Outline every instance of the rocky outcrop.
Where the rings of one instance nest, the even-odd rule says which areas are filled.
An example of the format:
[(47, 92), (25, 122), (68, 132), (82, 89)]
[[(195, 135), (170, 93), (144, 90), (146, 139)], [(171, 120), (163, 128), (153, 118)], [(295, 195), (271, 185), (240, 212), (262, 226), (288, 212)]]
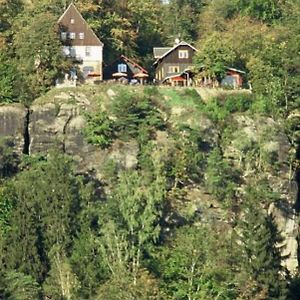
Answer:
[(12, 104), (10, 105), (4, 105), (0, 106), (0, 137), (9, 137), (13, 140), (14, 146), (16, 153), (21, 154), (24, 150), (25, 144), (24, 139), (24, 135), (26, 130), (27, 124), (27, 117), (28, 111), (23, 105), (19, 104)]
[[(13, 139), (16, 153), (36, 154), (44, 153), (57, 146), (75, 159), (78, 173), (85, 174), (101, 180), (108, 162), (113, 159), (119, 168), (133, 168), (137, 165), (138, 147), (136, 140), (122, 141), (116, 140), (107, 150), (87, 143), (83, 133), (86, 123), (84, 112), (93, 110), (93, 103), (83, 94), (59, 91), (61, 92), (54, 94), (52, 101), (36, 101), (29, 110), (20, 104), (4, 105), (0, 106), (0, 137), (8, 136)], [(229, 137), (222, 145), (223, 155), (242, 171), (242, 179), (246, 186), (254, 178), (258, 176), (264, 176), (267, 180), (269, 187), (280, 195), (279, 201), (269, 206), (269, 213), (273, 215), (280, 231), (284, 238), (284, 243), (280, 245), (286, 258), (284, 263), (292, 274), (298, 269), (298, 250), (299, 246), (296, 237), (299, 230), (298, 220), (299, 207), (294, 204), (299, 197), (298, 187), (300, 183), (300, 175), (296, 176), (292, 171), (296, 168), (291, 165), (291, 158), (295, 156), (295, 152), (282, 126), (270, 118), (243, 114), (235, 114), (232, 118), (232, 133), (226, 133)], [(218, 142), (223, 134), (211, 120), (201, 112), (186, 107), (174, 106), (168, 113), (168, 122), (174, 127), (185, 125), (201, 132), (201, 137), (210, 150)], [(179, 209), (181, 215), (199, 214), (204, 222), (224, 222), (223, 210), (204, 189), (189, 186), (186, 191), (186, 199), (190, 205), (183, 204)], [(167, 131), (157, 131), (155, 141), (158, 149), (167, 149), (174, 146), (174, 141)], [(106, 96), (112, 99), (115, 95), (114, 91), (110, 89)], [(104, 101), (99, 101), (99, 105), (105, 109)], [(262, 154), (266, 157), (261, 159)]]
[(29, 129), (30, 144), (29, 149), (29, 154), (36, 154), (41, 152), (45, 153), (53, 148), (58, 147), (68, 154), (72, 156), (77, 163), (77, 169), (79, 173), (86, 173), (91, 175), (100, 180), (102, 179), (103, 171), (107, 162), (112, 159), (118, 163), (119, 168), (132, 168), (136, 166), (137, 162), (138, 146), (135, 140), (131, 140), (126, 142), (117, 141), (108, 149), (103, 150), (101, 148), (87, 143), (84, 137), (83, 130), (86, 123), (83, 115), (84, 111), (90, 109), (89, 103), (82, 104), (82, 103), (61, 103), (50, 103), (43, 105), (34, 105), (31, 107)]

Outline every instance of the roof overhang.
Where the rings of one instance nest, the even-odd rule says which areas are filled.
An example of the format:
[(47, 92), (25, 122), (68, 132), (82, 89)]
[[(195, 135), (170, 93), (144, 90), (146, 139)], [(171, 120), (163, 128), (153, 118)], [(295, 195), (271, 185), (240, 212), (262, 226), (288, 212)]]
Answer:
[(187, 46), (191, 48), (192, 49), (197, 52), (198, 50), (194, 47), (188, 43), (187, 43), (183, 41), (179, 43), (174, 46), (168, 51), (154, 62), (154, 66), (159, 63), (159, 61), (163, 59), (165, 57), (170, 53), (180, 46)]

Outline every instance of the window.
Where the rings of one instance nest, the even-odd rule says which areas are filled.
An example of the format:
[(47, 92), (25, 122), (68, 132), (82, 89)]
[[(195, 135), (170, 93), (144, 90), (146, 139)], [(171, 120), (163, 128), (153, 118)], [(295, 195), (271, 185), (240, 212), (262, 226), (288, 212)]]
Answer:
[(64, 41), (67, 39), (67, 32), (61, 32), (61, 40)]
[(70, 54), (71, 57), (76, 57), (76, 52), (75, 48), (71, 47), (69, 48)]
[(182, 59), (187, 59), (189, 56), (188, 50), (179, 50), (179, 58)]
[(70, 32), (69, 35), (70, 40), (71, 39), (75, 39), (76, 37), (76, 33), (74, 32)]
[(84, 32), (80, 32), (79, 35), (79, 39), (83, 40), (84, 38)]
[(71, 18), (70, 21), (71, 24), (74, 24), (75, 23), (75, 19)]
[(169, 73), (178, 73), (179, 71), (179, 66), (169, 66)]
[(93, 72), (94, 72), (94, 67), (90, 66), (87, 66), (83, 67), (83, 74), (85, 78), (88, 77), (89, 74)]
[(85, 56), (89, 57), (90, 55), (91, 57), (91, 47), (90, 46), (86, 46), (85, 49)]
[(122, 72), (126, 73), (127, 71), (127, 65), (125, 64), (118, 64), (118, 72)]

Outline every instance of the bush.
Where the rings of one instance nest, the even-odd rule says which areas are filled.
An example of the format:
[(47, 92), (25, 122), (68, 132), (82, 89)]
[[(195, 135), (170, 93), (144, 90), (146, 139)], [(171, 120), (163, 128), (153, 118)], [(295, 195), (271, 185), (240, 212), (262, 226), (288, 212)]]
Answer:
[(84, 133), (89, 143), (100, 146), (102, 148), (106, 148), (110, 146), (115, 136), (114, 131), (114, 123), (113, 121), (109, 119), (108, 115), (104, 112), (99, 112), (101, 113), (91, 114), (87, 114), (86, 117), (87, 121), (87, 125), (85, 129), (84, 128)]
[(3, 177), (8, 177), (13, 175), (18, 171), (18, 167), (19, 161), (17, 154), (13, 151), (14, 144), (12, 140), (8, 138), (1, 138), (0, 141), (0, 178)]
[(219, 122), (224, 120), (228, 117), (229, 113), (229, 112), (217, 99), (213, 99), (213, 100), (209, 102), (205, 105), (203, 105), (201, 109), (211, 120), (215, 122)]
[(231, 113), (236, 112), (244, 112), (248, 110), (250, 108), (253, 101), (253, 98), (251, 94), (250, 95), (246, 94), (240, 94), (236, 95), (231, 95), (227, 97), (226, 98), (224, 104), (224, 108)]
[(153, 104), (148, 96), (143, 96), (123, 91), (123, 93), (117, 96), (111, 106), (111, 111), (115, 119), (115, 127), (117, 130), (120, 138), (136, 137), (139, 133), (139, 130), (142, 125), (147, 127), (150, 130), (157, 128), (164, 128), (164, 123), (159, 112)]

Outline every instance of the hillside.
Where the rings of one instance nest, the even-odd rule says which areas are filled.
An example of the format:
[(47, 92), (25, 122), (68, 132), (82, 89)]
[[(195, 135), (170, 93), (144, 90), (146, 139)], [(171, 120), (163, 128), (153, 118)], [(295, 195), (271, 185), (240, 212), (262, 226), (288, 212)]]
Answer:
[[(190, 295), (188, 299), (215, 299), (219, 293), (219, 299), (251, 299), (270, 290), (279, 298), (289, 288), (292, 296), (299, 265), (298, 252), (299, 173), (297, 161), (299, 153), (297, 124), (300, 114), (295, 110), (286, 119), (261, 112), (258, 99), (248, 92), (215, 91), (214, 97), (200, 98), (205, 91), (183, 88), (134, 87), (104, 84), (97, 86), (85, 86), (67, 89), (53, 89), (33, 102), (28, 109), (19, 104), (0, 105), (1, 135), (0, 154), (1, 159), (0, 220), (1, 227), (0, 242), (0, 260), (4, 268), (18, 270), (17, 277), (0, 277), (4, 283), (30, 273), (29, 287), (54, 299), (77, 299), (78, 295), (86, 299), (180, 299), (179, 294)], [(265, 278), (262, 270), (267, 270), (269, 275)], [(15, 244), (23, 248), (19, 254)]]

